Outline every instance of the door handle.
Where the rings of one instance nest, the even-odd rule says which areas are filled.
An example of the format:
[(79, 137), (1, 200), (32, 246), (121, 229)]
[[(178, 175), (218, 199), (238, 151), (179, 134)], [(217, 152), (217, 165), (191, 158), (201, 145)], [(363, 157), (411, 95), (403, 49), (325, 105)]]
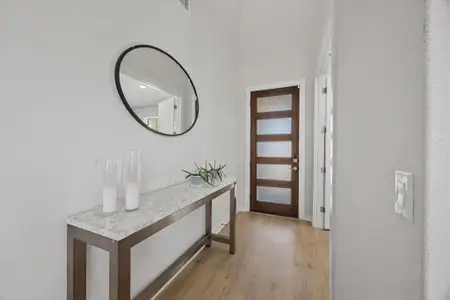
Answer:
[(298, 172), (298, 167), (296, 166), (290, 166), (290, 168), (291, 170), (296, 172), (297, 170)]

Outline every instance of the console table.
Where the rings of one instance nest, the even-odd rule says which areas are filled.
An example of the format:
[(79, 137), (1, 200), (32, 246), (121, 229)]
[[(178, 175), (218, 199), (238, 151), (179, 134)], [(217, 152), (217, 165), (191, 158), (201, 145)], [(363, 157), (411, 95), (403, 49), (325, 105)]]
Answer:
[[(204, 205), (206, 206), (206, 233), (190, 248), (134, 299), (139, 300), (147, 300), (154, 296), (175, 273), (182, 268), (193, 255), (204, 246), (210, 247), (212, 241), (228, 244), (230, 253), (234, 255), (236, 246), (235, 237), (236, 227), (235, 220), (236, 212), (235, 179), (225, 179), (219, 185), (199, 188), (190, 186), (190, 182), (186, 182), (141, 195), (141, 204), (139, 210), (130, 212), (120, 211), (110, 214), (103, 214), (101, 206), (67, 217), (67, 300), (86, 300), (86, 249), (88, 244), (100, 248), (109, 252), (109, 300), (129, 300), (131, 296), (130, 285), (131, 281), (130, 270), (131, 248), (168, 226)], [(212, 201), (230, 190), (230, 232), (229, 237), (212, 234)]]

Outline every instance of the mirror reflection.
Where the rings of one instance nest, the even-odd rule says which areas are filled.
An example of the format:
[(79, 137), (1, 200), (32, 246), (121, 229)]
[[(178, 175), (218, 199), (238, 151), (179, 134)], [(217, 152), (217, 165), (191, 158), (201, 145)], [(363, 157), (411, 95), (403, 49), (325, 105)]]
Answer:
[(130, 113), (141, 125), (157, 133), (165, 135), (180, 135), (185, 133), (193, 127), (197, 119), (199, 107), (196, 90), (188, 74), (176, 60), (162, 50), (150, 46), (140, 45), (126, 50), (120, 57), (116, 66), (116, 84), (122, 100)]

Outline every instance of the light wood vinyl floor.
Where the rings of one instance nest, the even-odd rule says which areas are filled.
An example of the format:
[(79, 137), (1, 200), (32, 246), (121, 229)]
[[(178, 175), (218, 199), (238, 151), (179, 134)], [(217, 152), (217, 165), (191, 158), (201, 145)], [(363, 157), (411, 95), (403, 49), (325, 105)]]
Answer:
[[(228, 252), (228, 247), (214, 242), (211, 248), (203, 250), (196, 258), (166, 289), (157, 299), (162, 300), (291, 300), (329, 300), (329, 232), (313, 229), (310, 224), (296, 220), (273, 216), (250, 213), (239, 213), (237, 217), (237, 253), (231, 256)], [(226, 227), (221, 234), (229, 234)]]

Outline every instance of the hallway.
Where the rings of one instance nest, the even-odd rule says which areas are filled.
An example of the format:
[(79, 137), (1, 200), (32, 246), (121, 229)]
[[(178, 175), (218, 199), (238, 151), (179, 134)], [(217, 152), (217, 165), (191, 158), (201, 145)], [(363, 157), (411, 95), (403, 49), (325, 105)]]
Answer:
[[(310, 300), (322, 300), (329, 299), (329, 232), (313, 229), (310, 224), (296, 220), (267, 215), (240, 212), (237, 218), (237, 253), (233, 256), (229, 256), (227, 246), (215, 243), (210, 249), (203, 250), (196, 258), (158, 298), (160, 300), (217, 300), (221, 299), (238, 300), (244, 299), (253, 300), (289, 300), (293, 299)], [(227, 235), (227, 227), (221, 232)]]

